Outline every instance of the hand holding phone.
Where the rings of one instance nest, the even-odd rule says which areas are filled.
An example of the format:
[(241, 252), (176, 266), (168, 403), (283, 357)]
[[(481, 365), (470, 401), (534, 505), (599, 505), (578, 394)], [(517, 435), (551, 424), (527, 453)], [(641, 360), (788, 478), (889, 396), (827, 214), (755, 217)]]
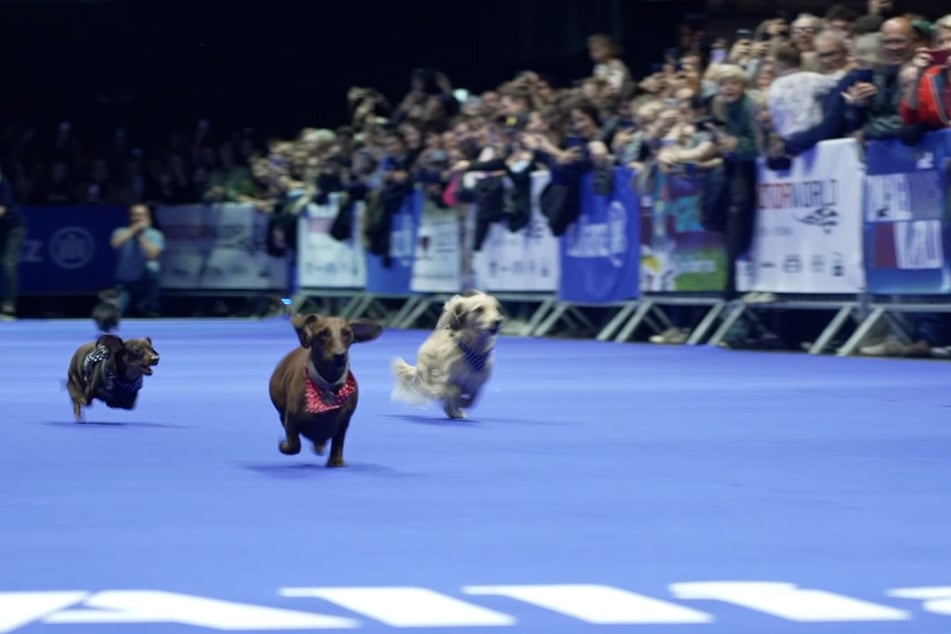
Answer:
[(951, 51), (945, 49), (929, 50), (932, 65), (944, 66), (948, 65), (949, 56), (951, 56)]

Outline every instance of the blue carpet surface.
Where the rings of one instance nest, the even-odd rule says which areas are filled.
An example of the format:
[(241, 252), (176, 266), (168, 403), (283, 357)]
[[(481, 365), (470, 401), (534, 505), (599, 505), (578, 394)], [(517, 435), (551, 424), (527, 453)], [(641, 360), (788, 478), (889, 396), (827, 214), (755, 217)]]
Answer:
[(277, 452), (281, 429), (267, 395), (267, 381), (277, 361), (298, 342), (286, 319), (259, 321), (126, 321), (118, 334), (127, 337), (150, 335), (162, 359), (133, 412), (112, 411), (97, 402), (82, 425), (73, 423), (64, 377), (73, 349), (94, 337), (91, 321), (0, 323), (0, 632), (87, 634), (183, 633), (209, 631), (522, 632), (832, 633), (931, 633), (951, 631), (951, 399), (947, 365), (940, 362), (856, 359), (577, 341), (499, 338), (496, 375), (468, 421), (447, 421), (439, 408), (415, 409), (391, 401), (390, 359), (398, 355), (412, 361), (427, 331), (386, 331), (378, 341), (353, 346), (351, 357), (362, 398), (347, 437), (347, 469), (332, 470), (308, 450), (290, 458)]

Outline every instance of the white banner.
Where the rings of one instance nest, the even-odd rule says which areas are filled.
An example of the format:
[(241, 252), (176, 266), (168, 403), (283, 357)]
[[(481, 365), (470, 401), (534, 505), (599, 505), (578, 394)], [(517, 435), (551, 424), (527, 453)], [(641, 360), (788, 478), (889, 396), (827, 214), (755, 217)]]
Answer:
[(442, 209), (427, 199), (424, 199), (417, 232), (415, 255), (413, 263), (410, 290), (414, 292), (431, 293), (457, 293), (462, 289), (462, 251), (461, 236), (462, 222), (456, 208)]
[(339, 193), (329, 194), (327, 205), (309, 204), (300, 216), (298, 234), (298, 283), (300, 288), (308, 289), (331, 288), (365, 288), (367, 273), (365, 250), (360, 235), (361, 231), (363, 205), (353, 205), (353, 230), (350, 238), (340, 242), (330, 235), (330, 230), (338, 214)]
[(849, 139), (824, 141), (811, 151), (795, 159), (789, 172), (773, 172), (760, 162), (758, 173), (758, 200), (755, 236), (748, 265), (738, 268), (738, 289), (743, 290), (784, 293), (837, 293), (848, 294), (861, 292), (865, 285), (862, 242), (863, 196), (864, 168), (856, 141)]
[(162, 257), (162, 289), (250, 290), (274, 290), (287, 288), (288, 267), (285, 259), (269, 256), (266, 250), (268, 216), (247, 204), (227, 203), (208, 205), (203, 204), (160, 206), (156, 209), (156, 217), (166, 239), (166, 247)]
[[(550, 180), (549, 172), (536, 172), (532, 178), (532, 208), (529, 225), (517, 232), (511, 232), (505, 225), (493, 223), (480, 250), (472, 254), (472, 265), (475, 278), (474, 287), (491, 292), (557, 292), (560, 276), (560, 259), (558, 238), (553, 236), (547, 220), (540, 210), (540, 193)], [(476, 212), (474, 204), (470, 215), (474, 216)]]

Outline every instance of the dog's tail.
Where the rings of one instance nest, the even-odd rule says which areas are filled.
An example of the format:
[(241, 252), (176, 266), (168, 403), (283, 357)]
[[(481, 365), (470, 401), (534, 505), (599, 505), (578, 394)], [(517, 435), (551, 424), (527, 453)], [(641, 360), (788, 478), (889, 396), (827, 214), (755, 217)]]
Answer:
[(418, 368), (409, 364), (401, 358), (395, 358), (392, 363), (391, 367), (396, 380), (396, 386), (392, 394), (392, 399), (415, 405), (423, 405), (436, 399), (437, 395), (425, 384), (420, 375)]

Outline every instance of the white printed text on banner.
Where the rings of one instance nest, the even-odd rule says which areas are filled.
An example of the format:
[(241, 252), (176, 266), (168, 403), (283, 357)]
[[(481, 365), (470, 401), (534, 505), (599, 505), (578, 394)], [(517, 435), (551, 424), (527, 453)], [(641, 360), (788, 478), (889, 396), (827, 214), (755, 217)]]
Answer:
[(462, 260), (461, 227), (462, 222), (456, 209), (442, 209), (427, 199), (423, 203), (418, 226), (410, 289), (414, 292), (429, 293), (455, 293), (461, 291), (461, 268)]
[(212, 290), (273, 290), (287, 288), (287, 267), (284, 259), (270, 256), (265, 249), (268, 217), (247, 204), (226, 203), (211, 205), (196, 204), (192, 205), (159, 206), (156, 211), (156, 218), (166, 238), (166, 248), (162, 256), (162, 289)]
[(824, 141), (811, 151), (795, 159), (789, 172), (769, 171), (761, 161), (758, 174), (758, 203), (755, 235), (751, 251), (749, 288), (738, 282), (740, 290), (787, 293), (858, 293), (864, 288), (865, 278), (863, 267), (862, 232), (863, 211), (862, 206), (864, 168), (861, 162), (857, 143), (851, 139)]
[(354, 205), (350, 213), (354, 214), (352, 235), (348, 239), (340, 241), (334, 238), (330, 231), (338, 214), (339, 194), (331, 194), (326, 205), (309, 204), (299, 218), (298, 243), (298, 283), (301, 288), (365, 288), (367, 276), (366, 254), (359, 234), (363, 205)]

